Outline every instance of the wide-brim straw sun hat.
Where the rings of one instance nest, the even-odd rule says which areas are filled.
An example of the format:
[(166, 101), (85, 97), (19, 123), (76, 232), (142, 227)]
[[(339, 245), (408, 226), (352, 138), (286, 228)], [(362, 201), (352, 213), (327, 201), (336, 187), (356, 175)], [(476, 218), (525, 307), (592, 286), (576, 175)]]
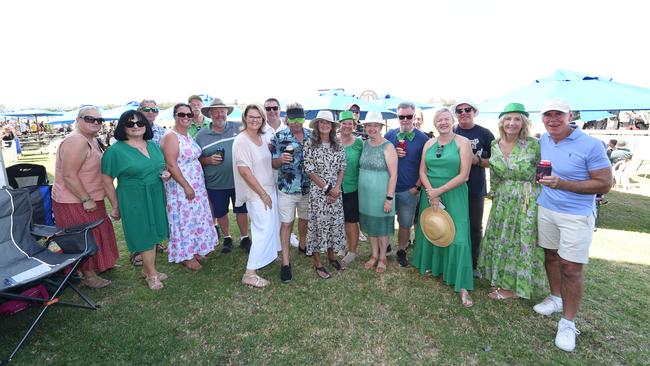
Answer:
[(440, 247), (446, 247), (451, 244), (455, 236), (455, 227), (451, 216), (443, 209), (436, 207), (428, 207), (421, 213), (420, 222), (421, 229), (425, 237), (433, 244)]
[(220, 98), (213, 98), (210, 104), (211, 105), (201, 108), (201, 112), (205, 117), (210, 118), (209, 111), (210, 109), (215, 108), (228, 108), (227, 115), (229, 115), (233, 112), (234, 108), (233, 106), (229, 106), (224, 103)]
[(311, 129), (315, 129), (318, 122), (322, 120), (332, 123), (332, 126), (335, 128), (339, 126), (339, 122), (335, 120), (332, 112), (328, 110), (322, 110), (318, 112), (316, 117), (312, 120), (310, 122), (309, 126)]
[(382, 116), (381, 112), (375, 111), (368, 111), (366, 114), (364, 119), (360, 121), (360, 125), (365, 125), (369, 123), (377, 123), (386, 126), (386, 124)]

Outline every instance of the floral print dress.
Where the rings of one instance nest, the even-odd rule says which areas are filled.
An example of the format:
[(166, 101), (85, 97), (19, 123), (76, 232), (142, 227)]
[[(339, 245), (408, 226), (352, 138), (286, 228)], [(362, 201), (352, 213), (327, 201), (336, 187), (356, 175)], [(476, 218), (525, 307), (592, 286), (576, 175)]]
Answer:
[(173, 179), (169, 179), (165, 184), (170, 239), (168, 249), (168, 260), (174, 264), (193, 259), (195, 254), (205, 255), (213, 251), (218, 241), (218, 237), (212, 222), (212, 215), (205, 186), (203, 170), (198, 160), (201, 150), (197, 143), (190, 137), (171, 130), (166, 133), (176, 133), (179, 143), (179, 154), (177, 160), (178, 165), (184, 177), (192, 187), (195, 193), (194, 199), (187, 200), (182, 186)]
[[(312, 181), (309, 193), (309, 203), (310, 213), (308, 227), (306, 249), (308, 256), (314, 252), (325, 253), (330, 247), (336, 253), (346, 248), (346, 240), (342, 199), (341, 195), (331, 205), (327, 200), (327, 194)], [(346, 158), (344, 149), (340, 147), (336, 150), (324, 143), (314, 147), (309, 140), (304, 147), (304, 169), (306, 174), (314, 173), (326, 182), (334, 186), (337, 180), (339, 172), (346, 168)]]
[(490, 159), (490, 183), (492, 199), (492, 205), (485, 235), (482, 241), (478, 265), (478, 269), (482, 277), (491, 281), (491, 285), (513, 291), (519, 297), (530, 299), (532, 293), (538, 293), (546, 288), (546, 278), (544, 266), (544, 250), (538, 246), (537, 217), (538, 208), (536, 200), (541, 188), (535, 181), (536, 165), (540, 158), (540, 146), (538, 141), (532, 138), (519, 140), (507, 158), (503, 154), (499, 146), (500, 138), (492, 142), (492, 155)]

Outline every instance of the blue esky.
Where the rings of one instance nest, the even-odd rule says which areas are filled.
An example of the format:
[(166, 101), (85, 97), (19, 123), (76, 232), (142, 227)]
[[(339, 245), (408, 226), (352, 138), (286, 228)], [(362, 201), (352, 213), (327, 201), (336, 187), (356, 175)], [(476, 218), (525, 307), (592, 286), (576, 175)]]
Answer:
[(650, 73), (646, 61), (648, 5), (637, 1), (411, 1), (356, 1), (348, 0), (310, 1), (147, 1), (35, 1), (1, 1), (0, 74), (0, 103), (8, 108), (66, 106), (85, 104), (121, 104), (146, 97), (165, 102), (184, 101), (190, 94), (203, 93), (229, 101), (262, 101), (271, 95), (283, 100), (302, 100), (324, 88), (344, 88), (353, 94), (368, 89), (421, 101), (431, 98), (458, 98), (468, 96), (478, 101), (498, 96), (524, 86), (561, 68), (613, 78), (617, 81), (650, 88)]

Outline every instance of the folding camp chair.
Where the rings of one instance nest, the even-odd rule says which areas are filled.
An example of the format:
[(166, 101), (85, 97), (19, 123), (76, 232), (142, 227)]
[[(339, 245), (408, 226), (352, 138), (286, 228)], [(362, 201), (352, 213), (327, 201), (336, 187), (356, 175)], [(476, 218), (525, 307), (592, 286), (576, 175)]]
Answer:
[(46, 169), (44, 166), (36, 164), (22, 163), (6, 167), (8, 183), (12, 188), (21, 188), (30, 186), (45, 185), (49, 185)]
[[(43, 305), (37, 316), (11, 353), (4, 361), (0, 360), (0, 365), (5, 365), (13, 358), (25, 342), (50, 305), (57, 304), (94, 310), (99, 307), (76, 287), (70, 281), (80, 264), (88, 257), (96, 253), (97, 247), (90, 230), (100, 224), (102, 220), (72, 228), (58, 230), (54, 227), (43, 226), (31, 227), (32, 210), (28, 190), (24, 189), (13, 190), (9, 189), (0, 189), (0, 299), (16, 299), (39, 303)], [(48, 298), (18, 295), (22, 290), (38, 284), (46, 284), (55, 289)], [(61, 301), (59, 297), (66, 288), (71, 288), (85, 303), (78, 304)], [(39, 245), (32, 235), (33, 228), (39, 229), (39, 235), (47, 238), (44, 245)], [(49, 249), (57, 246), (63, 251), (54, 252)]]

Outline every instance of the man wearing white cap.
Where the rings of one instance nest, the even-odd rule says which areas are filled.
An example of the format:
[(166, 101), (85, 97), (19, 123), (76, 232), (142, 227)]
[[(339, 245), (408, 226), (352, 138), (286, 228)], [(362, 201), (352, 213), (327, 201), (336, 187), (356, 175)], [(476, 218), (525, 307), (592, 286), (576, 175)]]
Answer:
[(562, 312), (562, 318), (559, 322), (555, 343), (558, 348), (570, 352), (574, 350), (576, 335), (580, 333), (575, 326), (574, 320), (580, 304), (583, 291), (583, 281), (582, 266), (588, 262), (595, 220), (595, 194), (605, 194), (610, 190), (612, 182), (612, 171), (603, 143), (599, 140), (583, 133), (581, 129), (574, 129), (569, 126), (572, 116), (569, 104), (562, 99), (553, 99), (545, 102), (541, 110), (542, 121), (547, 131), (540, 139), (541, 159), (551, 161), (552, 173), (538, 180), (542, 187), (542, 192), (537, 199), (539, 207), (538, 218), (539, 245), (545, 249), (545, 264), (551, 292), (541, 303), (534, 306), (534, 310), (540, 314), (549, 316), (556, 312)]
[(470, 234), (472, 245), (472, 261), (475, 277), (478, 275), (476, 271), (479, 251), (483, 228), (482, 225), (484, 206), (484, 201), (487, 194), (486, 185), (486, 177), (485, 168), (489, 168), (489, 160), (491, 156), (491, 144), (494, 139), (494, 135), (487, 129), (475, 123), (474, 120), (479, 111), (477, 105), (470, 99), (461, 99), (452, 108), (458, 121), (458, 125), (454, 129), (454, 133), (466, 137), (470, 142), (473, 154), (471, 167), (468, 182), (467, 181), (469, 200)]

